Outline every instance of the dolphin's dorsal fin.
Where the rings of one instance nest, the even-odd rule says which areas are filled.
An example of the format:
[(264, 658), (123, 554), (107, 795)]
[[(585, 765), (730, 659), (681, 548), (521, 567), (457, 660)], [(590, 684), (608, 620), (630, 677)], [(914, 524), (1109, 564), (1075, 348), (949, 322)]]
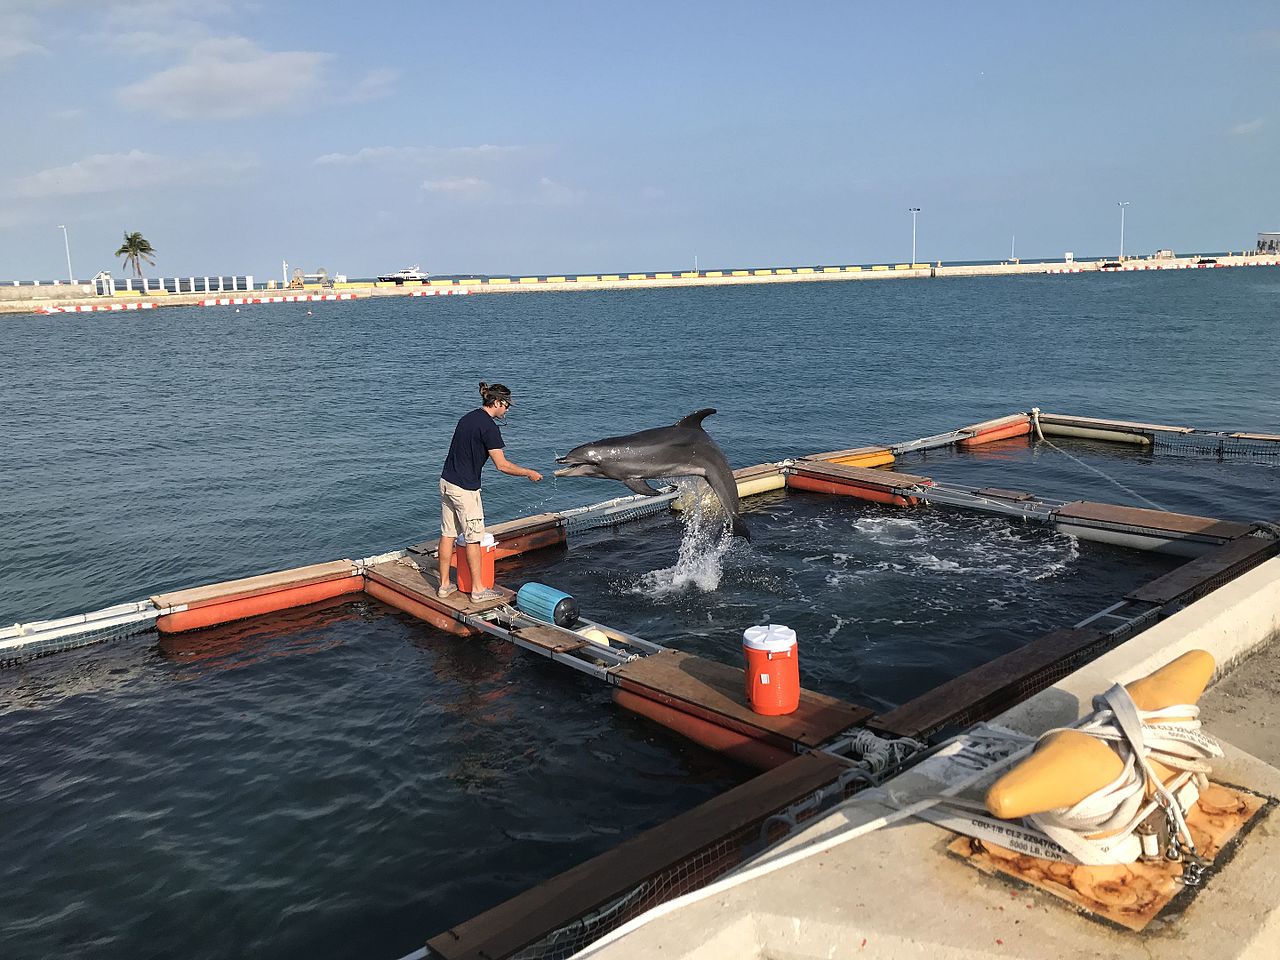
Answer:
[(693, 427), (700, 428), (705, 417), (717, 413), (716, 409), (712, 408), (705, 408), (688, 415), (676, 422), (675, 426), (680, 427)]

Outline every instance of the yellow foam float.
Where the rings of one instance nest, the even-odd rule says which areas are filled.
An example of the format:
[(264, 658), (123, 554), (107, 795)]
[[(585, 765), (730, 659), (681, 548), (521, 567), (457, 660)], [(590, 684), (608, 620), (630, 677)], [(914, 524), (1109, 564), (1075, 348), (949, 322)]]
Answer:
[[(998, 779), (986, 794), (986, 807), (994, 816), (1008, 820), (1075, 805), (1119, 777), (1123, 767), (1122, 759), (1105, 743), (1080, 731), (1064, 731), (1048, 738), (1026, 759)], [(1206, 688), (1216, 667), (1213, 656), (1202, 650), (1191, 650), (1148, 676), (1124, 686), (1136, 705), (1142, 711), (1162, 710), (1175, 705), (1196, 703)], [(1150, 763), (1164, 781), (1174, 772), (1155, 761)], [(1169, 718), (1164, 722), (1175, 722), (1181, 718)]]

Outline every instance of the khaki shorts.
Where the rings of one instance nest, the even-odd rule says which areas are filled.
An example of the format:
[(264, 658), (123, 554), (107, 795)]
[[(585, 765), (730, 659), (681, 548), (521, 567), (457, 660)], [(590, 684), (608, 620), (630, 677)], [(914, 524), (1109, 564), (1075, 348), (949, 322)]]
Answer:
[(480, 491), (468, 490), (448, 482), (441, 478), (439, 487), (441, 495), (442, 514), (441, 531), (442, 537), (456, 540), (459, 534), (465, 534), (465, 543), (480, 543), (483, 537), (485, 524)]

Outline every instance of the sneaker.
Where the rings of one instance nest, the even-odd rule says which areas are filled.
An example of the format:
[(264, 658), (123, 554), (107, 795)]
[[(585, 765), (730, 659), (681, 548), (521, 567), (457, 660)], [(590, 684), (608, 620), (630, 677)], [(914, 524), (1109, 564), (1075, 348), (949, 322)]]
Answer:
[(457, 588), (450, 584), (444, 584), (436, 590), (438, 599), (445, 599), (451, 596), (457, 592)]
[(493, 601), (502, 599), (502, 595), (496, 591), (491, 589), (483, 589), (471, 593), (470, 598), (473, 603), (480, 603)]

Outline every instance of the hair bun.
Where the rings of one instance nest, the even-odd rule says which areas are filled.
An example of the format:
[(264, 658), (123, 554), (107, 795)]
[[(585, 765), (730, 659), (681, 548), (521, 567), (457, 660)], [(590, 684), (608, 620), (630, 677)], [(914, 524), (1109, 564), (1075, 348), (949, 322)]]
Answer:
[(484, 381), (479, 381), (479, 390), (482, 396), (487, 389), (489, 385)]

